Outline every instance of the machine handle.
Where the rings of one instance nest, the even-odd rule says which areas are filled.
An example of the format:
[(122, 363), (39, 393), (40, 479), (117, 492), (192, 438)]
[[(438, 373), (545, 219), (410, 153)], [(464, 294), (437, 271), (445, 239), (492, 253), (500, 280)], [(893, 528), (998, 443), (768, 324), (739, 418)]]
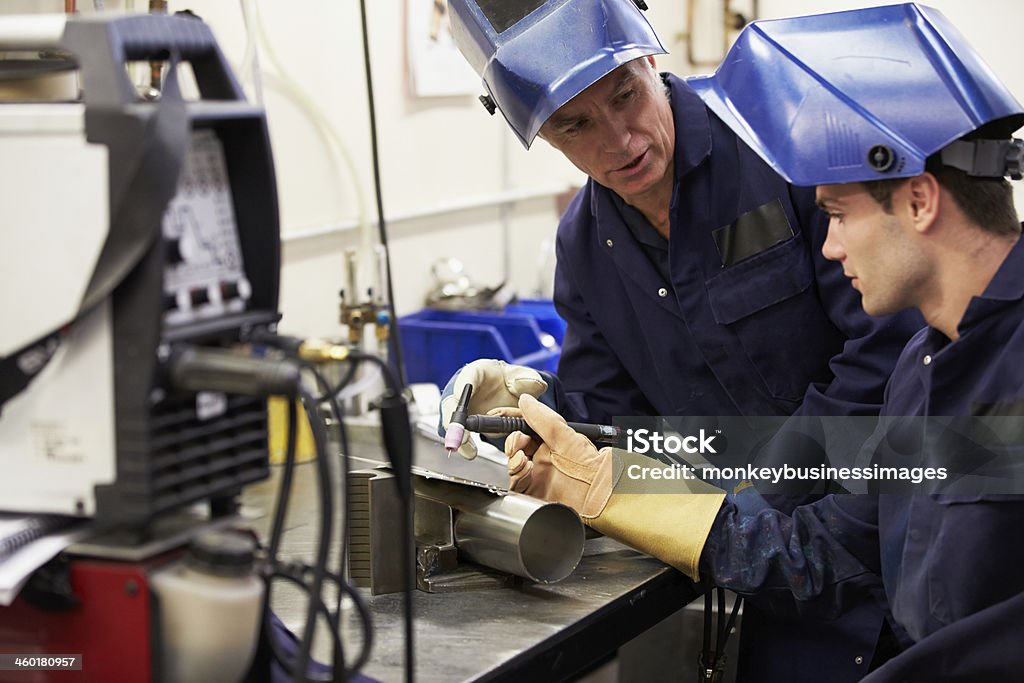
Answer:
[(87, 107), (100, 109), (122, 108), (138, 101), (138, 96), (125, 68), (127, 61), (170, 59), (190, 62), (202, 100), (245, 101), (244, 91), (234, 77), (209, 27), (198, 18), (187, 14), (172, 15), (140, 14), (128, 16), (75, 18), (68, 19), (60, 45), (76, 57), (80, 65), (84, 96)]

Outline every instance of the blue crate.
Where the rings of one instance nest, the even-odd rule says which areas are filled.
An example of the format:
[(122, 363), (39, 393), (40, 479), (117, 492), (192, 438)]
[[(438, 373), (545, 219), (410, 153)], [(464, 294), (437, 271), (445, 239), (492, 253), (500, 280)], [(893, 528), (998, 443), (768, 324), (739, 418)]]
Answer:
[(560, 347), (563, 342), (566, 326), (566, 322), (558, 314), (554, 307), (553, 302), (549, 299), (521, 299), (515, 303), (508, 305), (505, 309), (505, 313), (520, 313), (533, 316), (541, 330), (553, 336), (556, 342)]
[(447, 311), (427, 309), (399, 318), (403, 357), (409, 383), (432, 382), (442, 388), (456, 371), (467, 363), (480, 358), (492, 358), (541, 370), (556, 371), (565, 327), (564, 323), (555, 313), (550, 301), (526, 300), (510, 306), (503, 311)]

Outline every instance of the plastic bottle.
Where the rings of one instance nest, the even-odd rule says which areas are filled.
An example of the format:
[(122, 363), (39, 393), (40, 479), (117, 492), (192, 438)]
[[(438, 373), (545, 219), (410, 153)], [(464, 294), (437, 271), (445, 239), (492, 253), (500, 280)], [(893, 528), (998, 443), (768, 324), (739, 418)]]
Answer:
[(241, 680), (249, 669), (255, 652), (261, 621), (261, 610), (265, 583), (253, 572), (255, 541), (239, 532), (209, 532), (195, 538), (184, 560), (173, 563), (150, 575), (150, 586), (158, 601), (160, 631), (159, 646), (164, 683), (229, 683)]

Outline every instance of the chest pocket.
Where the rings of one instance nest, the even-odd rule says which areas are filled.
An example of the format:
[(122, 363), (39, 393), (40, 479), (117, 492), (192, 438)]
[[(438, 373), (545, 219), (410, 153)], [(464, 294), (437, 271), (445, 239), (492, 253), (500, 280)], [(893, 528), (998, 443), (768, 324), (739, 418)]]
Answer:
[(710, 305), (715, 321), (733, 332), (773, 396), (793, 401), (801, 400), (809, 383), (816, 381), (828, 381), (830, 375), (827, 360), (841, 349), (841, 340), (836, 344), (828, 338), (836, 332), (811, 289), (814, 273), (808, 248), (800, 236), (795, 236), (729, 266), (705, 282)]
[(799, 294), (809, 287), (813, 279), (813, 272), (808, 252), (799, 238), (794, 237), (727, 268), (706, 282), (707, 289), (713, 314), (717, 323), (729, 325)]

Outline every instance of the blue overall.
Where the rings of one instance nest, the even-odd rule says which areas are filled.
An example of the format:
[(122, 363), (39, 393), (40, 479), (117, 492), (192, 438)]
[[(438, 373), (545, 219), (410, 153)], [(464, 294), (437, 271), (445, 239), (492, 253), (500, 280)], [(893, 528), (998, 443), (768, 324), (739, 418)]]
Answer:
[[(836, 614), (881, 576), (895, 634), (910, 647), (871, 674), (866, 681), (1019, 681), (1024, 664), (1024, 545), (1020, 541), (1024, 520), (1024, 496), (997, 494), (923, 494), (835, 495), (796, 509), (789, 517), (757, 501), (758, 493), (749, 488), (728, 498), (713, 527), (701, 559), (701, 569), (720, 584), (742, 593), (755, 591), (779, 610)], [(1019, 241), (982, 296), (973, 298), (958, 328), (960, 338), (951, 342), (939, 331), (927, 328), (915, 335), (902, 354), (887, 389), (882, 416), (1024, 416), (1024, 242)], [(1010, 455), (1024, 452), (1018, 425), (1018, 436), (1004, 445)]]
[[(828, 223), (814, 203), (814, 188), (796, 188), (786, 183), (709, 111), (685, 82), (671, 75), (667, 78), (676, 128), (675, 170), (669, 241), (661, 246), (635, 233), (626, 210), (611, 191), (590, 180), (576, 196), (558, 226), (554, 301), (567, 326), (556, 384), (556, 408), (569, 420), (608, 423), (615, 417), (649, 415), (783, 416), (798, 413), (813, 415), (877, 415), (885, 383), (905, 342), (924, 324), (916, 313), (877, 319), (866, 315), (840, 266), (821, 256)], [(740, 673), (743, 679), (761, 681), (855, 681), (866, 675), (886, 612), (867, 598), (854, 612), (832, 622), (764, 617), (754, 604), (746, 608), (742, 633)]]

